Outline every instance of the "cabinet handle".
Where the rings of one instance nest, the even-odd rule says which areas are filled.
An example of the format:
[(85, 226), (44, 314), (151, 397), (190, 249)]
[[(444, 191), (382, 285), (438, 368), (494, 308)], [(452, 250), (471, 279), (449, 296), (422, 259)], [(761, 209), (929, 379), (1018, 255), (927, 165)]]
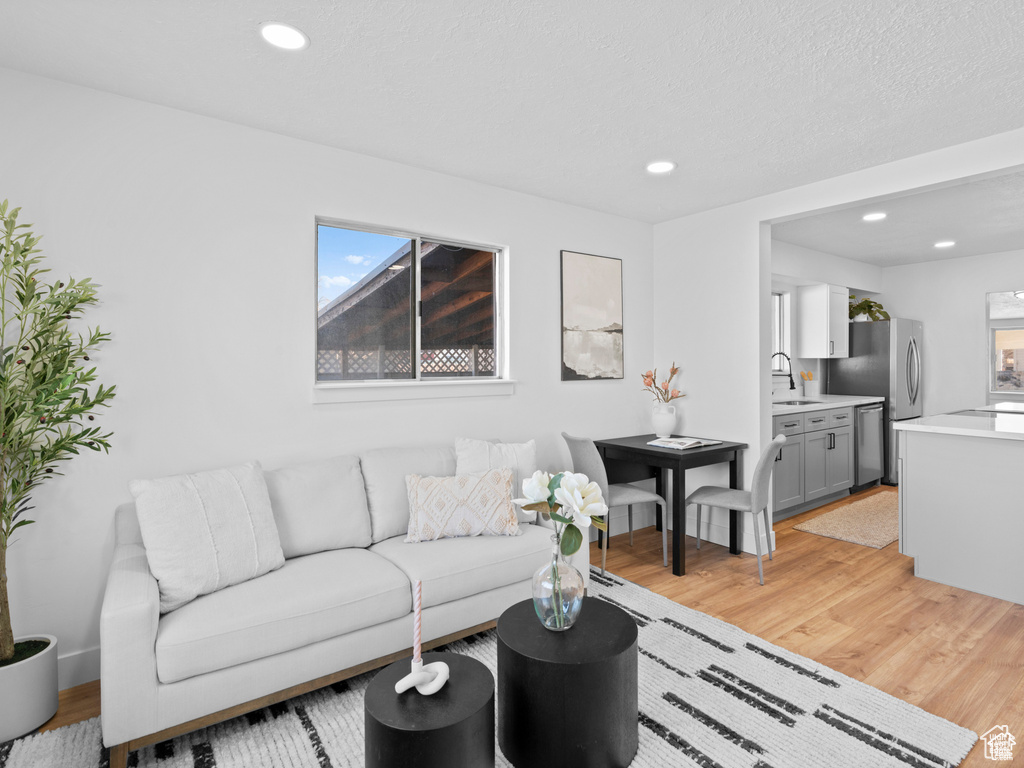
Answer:
[(837, 420), (843, 420), (848, 418), (848, 414), (842, 414), (844, 415), (839, 415), (835, 416), (836, 421)]
[(776, 458), (775, 461), (778, 462), (782, 460), (782, 454), (781, 449), (780, 449)]
[(832, 355), (834, 354), (834, 341), (830, 341), (829, 344), (830, 345), (829, 354)]
[(785, 428), (790, 428), (795, 427), (799, 425), (799, 422), (794, 422), (790, 423), (784, 423), (782, 426)]
[(816, 424), (824, 422), (825, 418), (818, 418), (816, 419), (811, 419), (809, 423)]
[(828, 448), (830, 449), (834, 449), (835, 447), (835, 433), (829, 433), (829, 444)]

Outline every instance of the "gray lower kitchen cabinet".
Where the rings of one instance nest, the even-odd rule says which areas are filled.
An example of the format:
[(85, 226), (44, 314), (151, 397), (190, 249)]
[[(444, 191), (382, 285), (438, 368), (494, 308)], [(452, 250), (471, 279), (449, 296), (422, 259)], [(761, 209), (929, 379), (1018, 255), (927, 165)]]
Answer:
[(804, 501), (811, 501), (829, 494), (829, 484), (828, 459), (830, 439), (828, 430), (821, 430), (816, 432), (805, 434), (804, 466), (805, 486)]
[(827, 428), (804, 435), (805, 487), (804, 502), (827, 496), (852, 487), (854, 468), (853, 437), (853, 426), (836, 428)]
[(832, 446), (828, 454), (828, 474), (830, 493), (846, 490), (854, 485), (854, 426), (849, 426), (828, 430), (832, 436)]
[(781, 447), (774, 466), (773, 481), (774, 509), (779, 509), (793, 506), (804, 501), (804, 435), (792, 435), (787, 437), (786, 443)]
[[(847, 425), (852, 412), (848, 407), (804, 413), (802, 425), (795, 425), (793, 416), (775, 418), (773, 422), (774, 434), (785, 433), (787, 437), (775, 464), (773, 476), (773, 508), (776, 512), (820, 498), (827, 497), (852, 487), (854, 483), (854, 425)], [(793, 434), (799, 430), (803, 434)]]

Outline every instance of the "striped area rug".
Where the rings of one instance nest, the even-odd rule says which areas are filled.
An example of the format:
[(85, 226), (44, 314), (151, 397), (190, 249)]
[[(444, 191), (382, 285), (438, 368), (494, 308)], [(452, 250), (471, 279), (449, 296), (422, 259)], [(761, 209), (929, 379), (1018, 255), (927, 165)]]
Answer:
[[(924, 768), (958, 765), (978, 739), (974, 733), (723, 622), (677, 604), (636, 585), (593, 571), (590, 594), (624, 608), (639, 626), (639, 748), (633, 767), (694, 766), (701, 768), (821, 768), (901, 766)], [(132, 753), (129, 764), (144, 768), (334, 768), (363, 766), (363, 692), (373, 673)], [(0, 768), (76, 768), (108, 765), (97, 718), (85, 722), (0, 745)], [(493, 630), (450, 645), (447, 650), (476, 657), (496, 673), (496, 638)], [(497, 766), (509, 766), (496, 748)]]

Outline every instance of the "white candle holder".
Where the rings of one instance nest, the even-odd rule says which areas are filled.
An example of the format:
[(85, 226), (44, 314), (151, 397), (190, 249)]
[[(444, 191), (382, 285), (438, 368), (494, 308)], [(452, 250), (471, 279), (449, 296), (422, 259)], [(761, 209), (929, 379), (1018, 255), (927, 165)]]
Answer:
[(414, 687), (422, 695), (432, 695), (441, 689), (449, 679), (449, 666), (443, 662), (435, 662), (425, 665), (420, 661), (412, 660), (411, 665), (411, 672), (396, 683), (395, 688), (396, 693), (401, 693)]

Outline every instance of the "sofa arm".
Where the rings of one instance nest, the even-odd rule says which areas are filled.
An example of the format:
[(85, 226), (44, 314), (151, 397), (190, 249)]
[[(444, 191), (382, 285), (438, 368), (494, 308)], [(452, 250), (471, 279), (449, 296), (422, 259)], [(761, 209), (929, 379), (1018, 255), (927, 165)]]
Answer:
[(101, 657), (101, 713), (104, 744), (111, 747), (157, 730), (157, 678), (155, 648), (160, 612), (158, 583), (150, 571), (144, 547), (135, 541), (116, 545), (108, 578), (100, 617)]

